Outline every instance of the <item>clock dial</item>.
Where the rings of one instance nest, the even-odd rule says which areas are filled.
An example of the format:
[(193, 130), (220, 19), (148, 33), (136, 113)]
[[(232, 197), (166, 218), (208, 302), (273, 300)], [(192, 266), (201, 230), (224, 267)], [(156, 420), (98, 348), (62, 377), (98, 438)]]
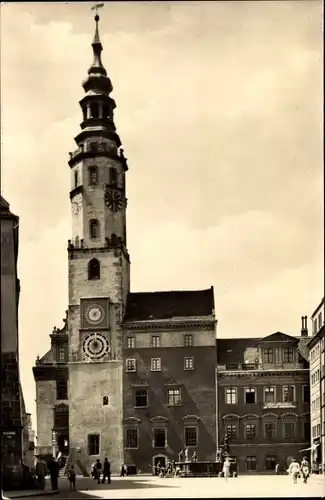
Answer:
[(105, 202), (107, 206), (111, 211), (116, 212), (122, 209), (124, 204), (124, 198), (122, 193), (116, 190), (107, 190), (105, 193)]
[(105, 316), (105, 312), (103, 307), (101, 305), (97, 304), (93, 304), (89, 306), (88, 306), (85, 312), (85, 319), (90, 323), (94, 325), (96, 325), (100, 324), (103, 320)]
[(94, 333), (87, 336), (84, 341), (82, 347), (84, 355), (90, 359), (97, 360), (101, 358), (107, 354), (110, 350), (109, 345), (107, 338), (103, 335), (98, 333)]

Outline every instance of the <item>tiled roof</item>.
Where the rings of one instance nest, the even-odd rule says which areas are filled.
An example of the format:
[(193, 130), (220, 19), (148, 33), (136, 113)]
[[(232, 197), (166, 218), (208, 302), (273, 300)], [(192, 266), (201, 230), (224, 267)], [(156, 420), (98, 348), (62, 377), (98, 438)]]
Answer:
[(130, 293), (128, 296), (126, 311), (124, 321), (142, 321), (160, 319), (169, 319), (179, 317), (195, 317), (207, 316), (213, 314), (214, 308), (214, 298), (213, 287), (209, 288), (211, 289), (190, 291), (168, 291), (150, 292)]
[(51, 348), (43, 357), (38, 360), (38, 363), (53, 363), (54, 359), (53, 353), (53, 349)]
[(298, 350), (302, 357), (307, 361), (309, 361), (309, 350), (307, 346), (310, 341), (310, 337), (301, 337), (299, 340), (298, 346)]

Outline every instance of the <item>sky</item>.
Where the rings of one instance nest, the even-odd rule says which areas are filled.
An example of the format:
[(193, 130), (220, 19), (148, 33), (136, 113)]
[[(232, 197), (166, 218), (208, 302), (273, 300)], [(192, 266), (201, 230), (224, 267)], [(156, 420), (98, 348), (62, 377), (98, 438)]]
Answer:
[[(298, 1), (156, 2), (106, 2), (100, 13), (100, 36), (104, 48), (102, 60), (114, 86), (113, 96), (116, 102), (115, 121), (128, 161), (127, 186), (128, 208), (128, 246), (131, 258), (131, 290), (138, 291), (214, 288), (219, 338), (263, 336), (279, 331), (299, 336), (302, 315), (310, 316), (323, 296), (323, 103), (322, 2), (317, 0)], [(1, 106), (2, 146), (1, 192), (20, 219), (19, 275), (21, 282), (19, 318), (21, 375), (26, 403), (35, 424), (35, 387), (32, 370), (37, 354), (44, 355), (50, 346), (50, 334), (54, 325), (60, 328), (68, 305), (67, 240), (71, 237), (69, 152), (77, 148), (73, 138), (78, 134), (82, 116), (78, 102), (84, 96), (81, 84), (92, 61), (93, 14), (88, 3), (10, 3), (1, 4)]]

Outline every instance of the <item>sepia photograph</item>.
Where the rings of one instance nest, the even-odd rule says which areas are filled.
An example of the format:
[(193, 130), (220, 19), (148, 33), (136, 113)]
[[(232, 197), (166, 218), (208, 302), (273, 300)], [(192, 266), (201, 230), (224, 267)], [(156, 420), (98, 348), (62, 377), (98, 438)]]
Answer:
[(2, 2), (0, 22), (1, 161), (1, 498), (103, 499), (108, 498), (321, 498), (325, 491), (324, 178), (323, 127), (323, 3), (319, 0), (132, 1)]

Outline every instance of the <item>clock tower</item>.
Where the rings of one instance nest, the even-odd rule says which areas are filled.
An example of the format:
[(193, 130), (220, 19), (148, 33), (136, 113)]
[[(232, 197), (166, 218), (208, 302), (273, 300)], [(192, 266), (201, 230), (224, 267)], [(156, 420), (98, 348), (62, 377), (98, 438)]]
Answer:
[(70, 153), (71, 186), (70, 193), (72, 220), (72, 234), (68, 244), (69, 286), (69, 311), (68, 315), (69, 335), (69, 423), (70, 449), (76, 449), (94, 463), (96, 458), (109, 457), (113, 472), (119, 470), (123, 460), (123, 392), (122, 323), (129, 291), (129, 256), (126, 245), (126, 216), (125, 175), (128, 168), (114, 123), (115, 101), (110, 97), (113, 87), (101, 60), (102, 45), (100, 41), (98, 26), (99, 18), (96, 12), (95, 21), (96, 25), (93, 43), (93, 62), (83, 83), (85, 94), (80, 103), (82, 114), (81, 130), (75, 139), (77, 146), (76, 152)]

